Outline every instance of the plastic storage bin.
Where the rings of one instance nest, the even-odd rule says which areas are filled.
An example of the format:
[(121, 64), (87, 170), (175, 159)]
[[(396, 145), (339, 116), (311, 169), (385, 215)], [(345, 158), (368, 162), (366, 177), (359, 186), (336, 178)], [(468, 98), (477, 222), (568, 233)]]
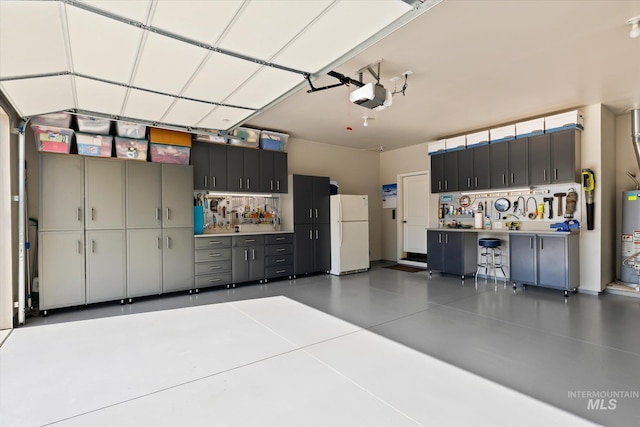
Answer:
[(128, 159), (142, 161), (147, 161), (148, 144), (148, 140), (144, 139), (134, 139), (115, 136), (116, 157), (124, 159)]
[(146, 125), (142, 124), (120, 121), (116, 121), (116, 132), (117, 136), (135, 139), (144, 139), (146, 136)]
[(78, 132), (76, 135), (76, 139), (78, 150), (78, 154), (88, 156), (107, 157), (111, 157), (113, 138), (111, 135), (101, 135), (87, 134)]
[(191, 138), (191, 134), (183, 132), (157, 128), (151, 127), (149, 134), (149, 139), (151, 143), (163, 144), (175, 146), (191, 147), (192, 143)]
[(503, 126), (498, 128), (490, 129), (490, 142), (493, 143), (506, 141), (510, 140), (515, 139), (516, 131), (515, 125), (509, 125)]
[(279, 151), (286, 151), (286, 146), (288, 139), (289, 135), (287, 134), (263, 130), (260, 134), (259, 146), (263, 149)]
[(543, 134), (545, 125), (544, 122), (544, 118), (537, 119), (529, 120), (528, 121), (516, 123), (516, 138), (521, 138)]
[(70, 113), (62, 112), (53, 113), (36, 116), (31, 118), (31, 124), (40, 126), (62, 128), (70, 128), (71, 122), (72, 117)]
[(584, 115), (579, 111), (576, 110), (551, 116), (545, 117), (545, 132), (551, 132), (574, 128), (580, 130), (584, 130)]
[(205, 133), (195, 134), (193, 137), (194, 140), (202, 142), (227, 144), (227, 139), (225, 136), (217, 134), (213, 134), (217, 131), (212, 131), (212, 134), (203, 134)]
[(64, 153), (68, 154), (70, 152), (70, 148), (74, 133), (72, 129), (49, 127), (33, 125), (31, 127), (34, 133), (36, 145), (36, 149), (43, 152)]
[(485, 145), (489, 143), (489, 130), (485, 130), (466, 135), (467, 147), (468, 148), (479, 145)]
[(428, 143), (428, 154), (430, 155), (444, 152), (446, 147), (446, 140), (442, 139), (442, 140), (435, 141), (430, 143)]
[(247, 128), (243, 127), (239, 127), (231, 132), (229, 139), (229, 143), (235, 145), (257, 148), (259, 147), (260, 131), (255, 129)]
[(84, 132), (94, 134), (106, 135), (110, 133), (111, 124), (111, 120), (107, 119), (83, 115), (78, 115), (76, 118), (79, 132)]
[(151, 161), (157, 163), (179, 164), (188, 165), (190, 158), (190, 147), (154, 143), (150, 143), (150, 151)]
[(461, 150), (466, 148), (466, 136), (464, 135), (452, 138), (447, 138), (445, 141), (445, 148), (447, 152), (452, 151), (456, 151)]

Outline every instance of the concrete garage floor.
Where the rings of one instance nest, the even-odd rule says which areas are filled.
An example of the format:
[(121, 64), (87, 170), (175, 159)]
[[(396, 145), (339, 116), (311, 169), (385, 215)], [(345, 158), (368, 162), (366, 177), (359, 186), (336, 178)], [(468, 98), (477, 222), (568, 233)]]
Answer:
[(608, 426), (640, 425), (640, 330), (636, 327), (640, 314), (640, 299), (612, 295), (571, 295), (566, 301), (559, 291), (531, 288), (517, 289), (467, 280), (463, 286), (458, 277), (405, 272), (382, 268), (386, 263), (376, 263), (369, 272), (340, 277), (321, 275), (229, 289), (209, 289), (193, 295), (181, 294), (135, 300), (131, 305), (106, 304), (51, 312), (48, 317), (28, 318), (28, 325), (13, 331), (0, 349), (0, 425), (39, 425), (58, 422), (62, 425), (348, 425), (585, 425), (589, 421)]

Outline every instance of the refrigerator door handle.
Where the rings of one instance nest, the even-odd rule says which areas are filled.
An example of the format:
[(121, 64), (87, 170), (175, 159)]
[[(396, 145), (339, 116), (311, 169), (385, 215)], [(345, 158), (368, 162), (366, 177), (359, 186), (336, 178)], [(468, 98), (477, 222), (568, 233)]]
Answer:
[(339, 196), (338, 201), (338, 221), (342, 221), (343, 219), (343, 213), (342, 200)]
[(343, 233), (342, 226), (342, 222), (338, 222), (339, 230), (339, 247), (342, 247), (343, 239)]

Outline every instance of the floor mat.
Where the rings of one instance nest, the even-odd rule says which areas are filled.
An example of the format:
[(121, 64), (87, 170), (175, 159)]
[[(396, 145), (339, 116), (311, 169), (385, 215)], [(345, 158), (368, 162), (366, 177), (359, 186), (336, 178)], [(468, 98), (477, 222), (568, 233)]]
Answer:
[(409, 272), (413, 273), (426, 270), (426, 268), (420, 268), (409, 266), (397, 264), (398, 265), (387, 266), (383, 268), (385, 268), (402, 271)]

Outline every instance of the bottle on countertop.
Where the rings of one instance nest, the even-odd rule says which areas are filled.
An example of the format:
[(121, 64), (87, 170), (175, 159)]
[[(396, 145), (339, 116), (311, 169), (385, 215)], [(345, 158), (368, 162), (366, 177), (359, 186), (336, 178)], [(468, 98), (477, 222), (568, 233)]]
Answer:
[(491, 220), (489, 216), (486, 216), (485, 219), (484, 225), (484, 229), (491, 229), (491, 224), (492, 226)]

